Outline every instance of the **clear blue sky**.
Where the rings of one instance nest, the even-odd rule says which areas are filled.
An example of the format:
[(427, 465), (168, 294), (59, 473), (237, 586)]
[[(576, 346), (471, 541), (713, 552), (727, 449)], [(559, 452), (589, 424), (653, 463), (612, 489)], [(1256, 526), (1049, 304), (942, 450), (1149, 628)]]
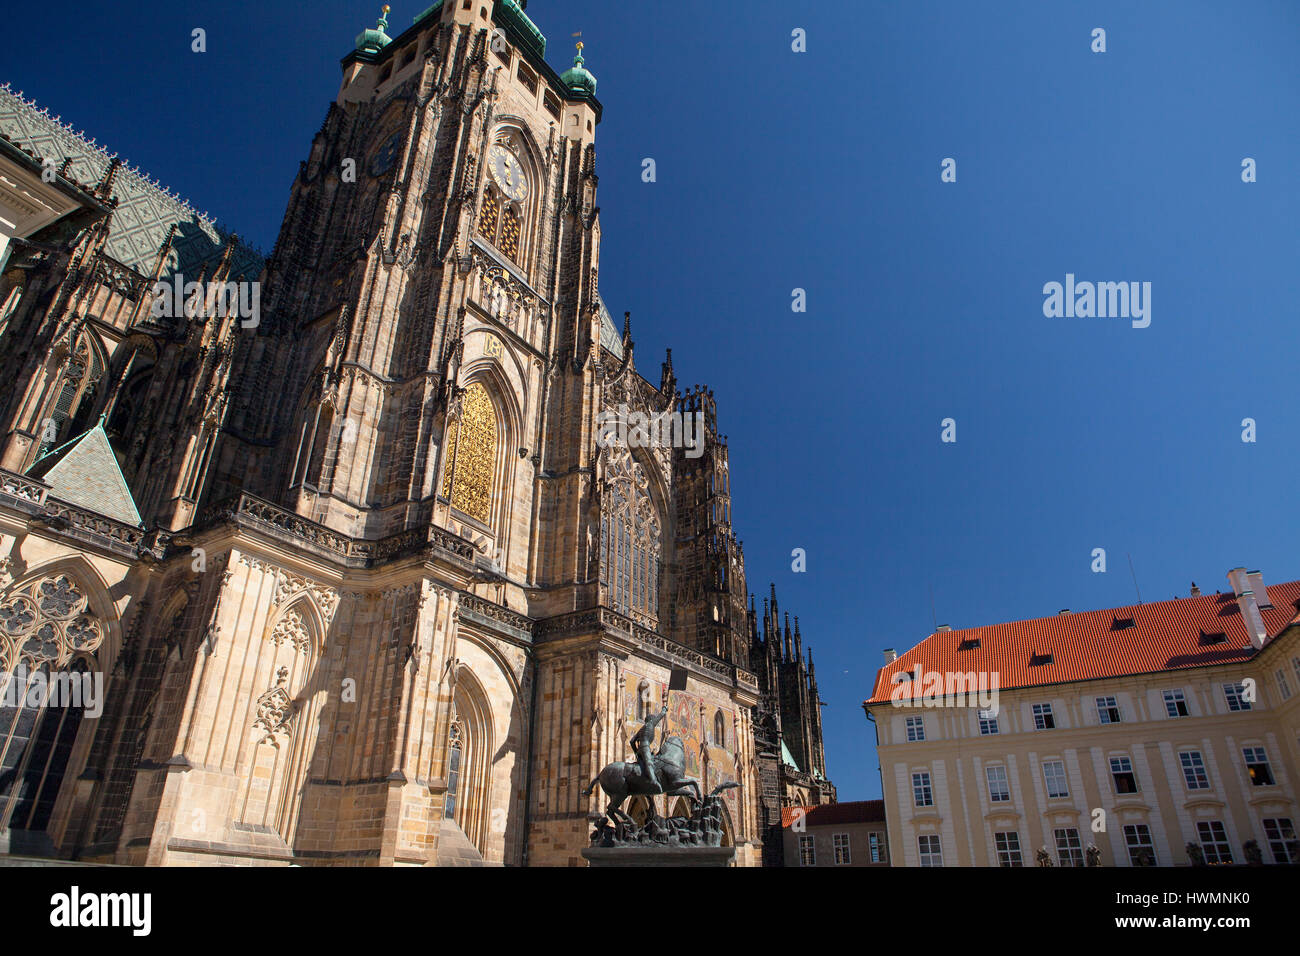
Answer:
[[(1269, 582), (1300, 578), (1296, 514), (1300, 273), (1300, 5), (1293, 2), (865, 2), (701, 4), (535, 0), (527, 11), (547, 36), (550, 64), (564, 70), (578, 29), (606, 111), (597, 136), (603, 230), (602, 292), (615, 314), (631, 309), (641, 369), (656, 381), (664, 347), (672, 347), (679, 381), (712, 385), (731, 447), (735, 521), (745, 541), (750, 588), (761, 597), (771, 579), (814, 650), (824, 707), (829, 772), (846, 800), (880, 795), (872, 732), (861, 711), (885, 647), (912, 647), (938, 623), (969, 626), (1133, 602), (1130, 553), (1146, 600), (1223, 587), (1230, 566), (1260, 567)], [(339, 83), (338, 63), (380, 4), (336, 1), (106, 4), (68, 1), (52, 31), (0, 35), (0, 76), (267, 250), (274, 243), (292, 179)], [(1152, 282), (1152, 322), (1044, 318), (1042, 286), (1069, 273), (1083, 280)], [(395, 2), (393, 33), (429, 4)], [(192, 27), (208, 30), (208, 53), (190, 53)], [(1240, 181), (1242, 158), (1258, 161), (1258, 183)], [(957, 420), (957, 443), (940, 443), (942, 418)], [(957, 159), (957, 183), (939, 182), (944, 157)], [(807, 549), (807, 573), (792, 574), (790, 551)], [(1258, 442), (1241, 442), (1242, 418), (1257, 419)], [(1108, 573), (1090, 572), (1095, 547), (1107, 549)], [(793, 288), (807, 289), (808, 312), (790, 311)], [(1091, 30), (1107, 30), (1107, 53), (1091, 53)], [(656, 159), (658, 182), (641, 182), (642, 158)], [(807, 31), (807, 53), (791, 52), (792, 29)]]

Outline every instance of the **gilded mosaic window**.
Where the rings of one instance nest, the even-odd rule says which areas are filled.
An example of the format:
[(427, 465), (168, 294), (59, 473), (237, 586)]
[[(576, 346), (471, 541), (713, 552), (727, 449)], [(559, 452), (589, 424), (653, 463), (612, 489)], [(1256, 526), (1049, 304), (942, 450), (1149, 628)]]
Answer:
[(441, 494), (449, 500), (453, 508), (485, 524), (489, 523), (491, 514), (491, 498), (497, 456), (498, 426), (495, 408), (487, 390), (481, 383), (474, 383), (466, 388), (461, 400), (460, 413), (448, 427), (444, 453), (444, 475)]
[(481, 209), (477, 228), (479, 233), (490, 240), (495, 240), (500, 211), (500, 203), (495, 191), (489, 188), (485, 193)]
[(521, 227), (519, 217), (514, 211), (507, 209), (503, 217), (500, 236), (497, 245), (502, 252), (511, 259), (517, 261), (519, 248), (519, 242)]

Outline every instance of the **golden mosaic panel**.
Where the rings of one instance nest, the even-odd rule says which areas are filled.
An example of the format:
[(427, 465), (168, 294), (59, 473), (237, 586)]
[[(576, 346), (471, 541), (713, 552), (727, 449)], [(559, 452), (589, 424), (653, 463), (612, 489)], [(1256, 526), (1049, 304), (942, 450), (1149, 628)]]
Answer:
[(461, 414), (448, 430), (442, 495), (450, 500), (452, 507), (485, 524), (489, 522), (491, 514), (491, 497), (497, 453), (497, 416), (490, 396), (483, 384), (475, 383), (467, 387), (462, 398)]

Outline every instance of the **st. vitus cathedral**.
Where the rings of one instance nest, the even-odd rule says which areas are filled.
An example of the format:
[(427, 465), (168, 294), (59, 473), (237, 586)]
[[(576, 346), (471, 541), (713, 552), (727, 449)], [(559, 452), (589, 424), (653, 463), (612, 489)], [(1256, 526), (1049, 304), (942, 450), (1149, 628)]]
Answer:
[[(781, 804), (829, 802), (813, 663), (769, 596), (761, 616), (747, 597), (742, 546), (733, 532), (728, 451), (708, 388), (678, 389), (669, 353), (652, 380), (638, 370), (629, 320), (617, 327), (599, 295), (601, 237), (594, 139), (602, 109), (581, 52), (562, 75), (546, 64), (546, 40), (516, 0), (439, 0), (393, 39), (385, 14), (342, 61), (343, 82), (295, 178), (276, 247), (265, 257), (5, 86), (0, 100), (0, 482), (0, 851), (129, 864), (296, 863), (305, 865), (578, 864), (602, 797), (581, 792), (604, 763), (631, 758), (629, 740), (647, 715), (667, 703), (666, 731), (684, 739), (688, 772), (707, 792), (725, 782), (725, 837), (743, 866), (779, 861)], [(701, 416), (701, 446), (689, 448), (598, 441), (598, 418), (620, 408), (649, 415)]]

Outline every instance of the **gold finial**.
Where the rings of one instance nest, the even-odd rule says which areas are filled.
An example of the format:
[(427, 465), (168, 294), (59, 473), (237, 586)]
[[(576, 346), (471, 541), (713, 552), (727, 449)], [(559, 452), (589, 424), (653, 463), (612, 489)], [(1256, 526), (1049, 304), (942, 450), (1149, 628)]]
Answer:
[(382, 6), (382, 11), (385, 15), (390, 12), (390, 6), (386, 4)]
[(582, 41), (578, 41), (576, 44), (576, 49), (580, 51), (584, 48), (584, 45)]

